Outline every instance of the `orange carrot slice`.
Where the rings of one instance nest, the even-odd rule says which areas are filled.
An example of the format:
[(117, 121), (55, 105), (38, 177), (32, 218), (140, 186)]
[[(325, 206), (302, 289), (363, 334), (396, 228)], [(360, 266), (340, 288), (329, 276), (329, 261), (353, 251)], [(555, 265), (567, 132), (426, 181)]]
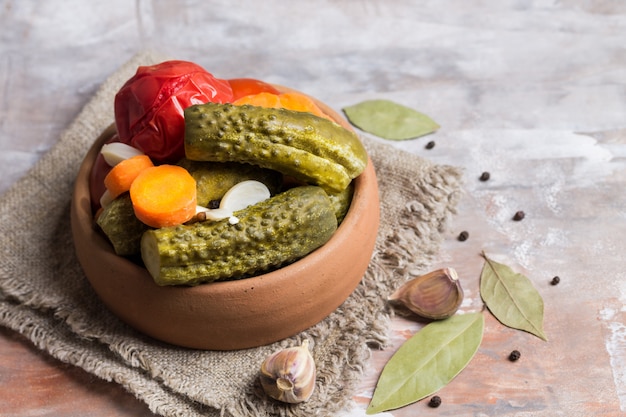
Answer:
[(129, 191), (132, 183), (139, 174), (145, 169), (153, 166), (151, 159), (146, 155), (137, 155), (120, 162), (111, 169), (104, 179), (104, 185), (111, 195), (112, 198), (115, 198), (124, 192)]
[(148, 168), (141, 172), (132, 183), (130, 190), (130, 195), (136, 217), (141, 221), (149, 226), (157, 228), (179, 225), (189, 220), (196, 214), (196, 182), (189, 172), (181, 167), (173, 165), (160, 165)]
[(311, 98), (303, 94), (295, 92), (282, 93), (278, 95), (266, 92), (245, 96), (233, 102), (234, 105), (241, 105), (248, 104), (262, 107), (273, 108), (283, 108), (296, 111), (304, 112), (308, 112), (320, 117), (330, 119), (330, 117), (323, 112)]

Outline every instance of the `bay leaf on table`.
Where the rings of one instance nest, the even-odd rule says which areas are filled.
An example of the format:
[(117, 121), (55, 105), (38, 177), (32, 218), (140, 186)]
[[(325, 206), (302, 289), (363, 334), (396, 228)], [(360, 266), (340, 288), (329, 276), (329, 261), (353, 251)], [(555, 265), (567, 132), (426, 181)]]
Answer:
[(442, 388), (463, 370), (476, 353), (482, 340), (484, 324), (484, 317), (481, 312), (476, 313), (458, 314), (447, 319), (430, 323), (405, 342), (394, 354), (382, 370), (366, 414), (373, 414), (402, 407), (420, 400)]
[(503, 324), (512, 328), (525, 331), (547, 341), (543, 328), (544, 310), (544, 305), (542, 297), (527, 277), (514, 271), (508, 266), (490, 259), (483, 253), (485, 261), (480, 278), (480, 294), (487, 307), (496, 318)]
[(362, 130), (373, 134), (382, 138), (393, 140), (402, 140), (413, 139), (436, 131), (440, 126), (428, 116), (415, 110), (389, 100), (380, 99), (376, 100), (368, 100), (342, 109), (351, 123)]

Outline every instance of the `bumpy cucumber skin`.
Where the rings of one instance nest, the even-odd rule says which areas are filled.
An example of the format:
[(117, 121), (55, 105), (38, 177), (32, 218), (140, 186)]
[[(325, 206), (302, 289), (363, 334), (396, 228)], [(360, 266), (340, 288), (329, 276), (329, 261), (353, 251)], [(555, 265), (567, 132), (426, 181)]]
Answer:
[(197, 195), (197, 204), (201, 206), (208, 207), (209, 203), (214, 200), (220, 200), (229, 189), (238, 183), (247, 180), (256, 180), (265, 184), (273, 195), (279, 191), (282, 185), (283, 179), (282, 174), (276, 171), (249, 164), (245, 164), (234, 162), (217, 162), (195, 161), (184, 158), (176, 164), (187, 170), (196, 181)]
[(244, 278), (299, 259), (326, 243), (337, 228), (336, 216), (327, 194), (318, 186), (300, 186), (285, 191), (265, 201), (234, 213), (240, 219), (238, 224), (230, 224), (227, 219), (216, 222), (209, 221), (147, 231), (142, 238), (142, 259), (157, 285), (193, 285), (220, 280)]
[(338, 225), (342, 222), (346, 215), (349, 209), (351, 204), (354, 191), (354, 182), (351, 182), (344, 190), (339, 193), (335, 194), (328, 194), (337, 219)]
[(140, 254), (140, 244), (142, 236), (145, 231), (151, 228), (140, 221), (135, 216), (130, 196), (127, 192), (118, 197), (105, 207), (97, 218), (96, 222), (101, 229), (108, 238), (112, 245), (116, 254), (122, 256), (131, 256)]
[(207, 103), (188, 107), (185, 111), (185, 147), (186, 157), (193, 160), (216, 161), (233, 161), (249, 163), (276, 170), (310, 184), (319, 185), (329, 192), (336, 193), (345, 189), (353, 178), (359, 175), (367, 165), (367, 153), (356, 134), (327, 119), (303, 112), (246, 105), (236, 106), (229, 104)]

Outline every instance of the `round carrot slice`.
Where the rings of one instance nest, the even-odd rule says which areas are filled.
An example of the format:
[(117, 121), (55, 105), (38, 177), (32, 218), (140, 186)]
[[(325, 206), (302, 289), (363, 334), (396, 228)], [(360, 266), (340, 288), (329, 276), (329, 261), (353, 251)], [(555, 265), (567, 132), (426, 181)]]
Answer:
[(112, 198), (115, 198), (124, 192), (129, 191), (132, 183), (141, 172), (147, 168), (154, 166), (150, 158), (146, 155), (137, 155), (130, 158), (123, 160), (113, 167), (105, 177), (104, 180), (104, 185), (111, 195)]
[(157, 228), (179, 225), (189, 220), (196, 214), (196, 182), (189, 172), (182, 167), (171, 165), (160, 165), (146, 169), (137, 176), (130, 187), (130, 195), (136, 217), (141, 221), (149, 226)]

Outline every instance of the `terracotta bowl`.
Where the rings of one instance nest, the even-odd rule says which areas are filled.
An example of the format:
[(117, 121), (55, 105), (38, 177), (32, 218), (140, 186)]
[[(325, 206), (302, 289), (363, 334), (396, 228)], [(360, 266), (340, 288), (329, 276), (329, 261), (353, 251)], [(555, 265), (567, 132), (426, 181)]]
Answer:
[[(90, 283), (105, 305), (122, 320), (137, 330), (158, 340), (185, 347), (212, 350), (231, 350), (262, 346), (296, 334), (321, 321), (337, 308), (355, 289), (367, 268), (374, 248), (379, 222), (379, 206), (377, 182), (371, 160), (364, 172), (355, 181), (355, 192), (350, 209), (340, 227), (325, 245), (295, 263), (269, 273), (246, 279), (205, 284), (194, 287), (158, 287), (144, 268), (122, 257), (117, 256), (104, 236), (96, 228), (90, 203), (89, 174), (101, 147), (116, 131), (110, 127), (97, 139), (85, 157), (76, 179), (71, 208), (71, 224), (77, 257)], [(351, 128), (336, 112), (319, 102), (323, 110), (345, 127)]]

